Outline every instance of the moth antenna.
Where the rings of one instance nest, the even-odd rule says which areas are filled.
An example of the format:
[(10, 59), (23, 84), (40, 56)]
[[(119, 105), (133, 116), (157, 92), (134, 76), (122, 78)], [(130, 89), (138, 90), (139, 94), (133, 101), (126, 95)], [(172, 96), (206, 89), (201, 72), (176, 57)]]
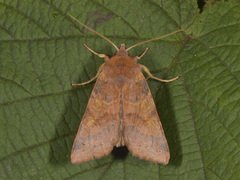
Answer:
[(94, 30), (84, 24), (71, 15), (72, 14), (67, 13), (70, 17), (86, 28), (89, 30), (93, 32), (107, 41), (117, 50), (119, 50), (117, 46), (111, 41), (106, 37)]
[(128, 51), (133, 48), (135, 47), (149, 42), (158, 40), (169, 36), (179, 32), (184, 31), (184, 29), (180, 29), (182, 30), (178, 30), (163, 36), (156, 38), (144, 41), (134, 45), (128, 48), (126, 51)]

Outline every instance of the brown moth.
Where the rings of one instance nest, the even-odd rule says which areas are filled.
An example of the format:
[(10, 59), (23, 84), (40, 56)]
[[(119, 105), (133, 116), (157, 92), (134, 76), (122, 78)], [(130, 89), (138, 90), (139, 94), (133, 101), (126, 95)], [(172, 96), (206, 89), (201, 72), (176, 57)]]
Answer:
[(178, 77), (168, 80), (164, 80), (153, 76), (150, 72), (148, 68), (143, 65), (137, 63), (137, 60), (141, 58), (146, 52), (148, 48), (140, 56), (131, 57), (128, 51), (132, 48), (151, 41), (154, 41), (184, 30), (179, 30), (164, 36), (157, 38), (148, 40), (135, 45), (127, 49), (123, 43), (118, 49), (110, 40), (99, 33), (88, 27), (69, 14), (68, 15), (83, 26), (106, 40), (116, 48), (114, 56), (110, 58), (104, 54), (97, 53), (84, 44), (86, 48), (96, 55), (105, 60), (105, 63), (101, 65), (95, 77), (86, 82), (78, 84), (71, 84), (74, 86), (79, 86), (87, 84), (97, 79), (81, 122), (72, 148), (71, 159), (72, 164), (85, 162), (108, 155), (112, 151), (113, 147), (126, 146), (134, 156), (157, 163), (168, 164), (170, 157), (169, 148), (152, 96), (145, 78), (141, 71), (143, 70), (147, 73), (149, 77), (162, 82), (169, 82), (177, 79)]

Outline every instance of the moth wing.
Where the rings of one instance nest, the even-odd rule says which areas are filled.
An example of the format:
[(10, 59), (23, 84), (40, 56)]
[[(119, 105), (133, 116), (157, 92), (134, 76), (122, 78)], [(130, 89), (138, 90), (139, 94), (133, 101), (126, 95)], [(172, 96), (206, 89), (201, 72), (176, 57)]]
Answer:
[(135, 156), (139, 157), (140, 159), (144, 159), (149, 160), (156, 163), (168, 164), (170, 157), (169, 149), (165, 135), (154, 103), (152, 96), (145, 78), (140, 70), (136, 72), (135, 77), (131, 80), (127, 81), (123, 88), (122, 92), (123, 111), (123, 131), (124, 141), (127, 147), (131, 152)]
[(120, 95), (119, 90), (112, 79), (106, 75), (106, 74), (103, 70), (98, 78), (93, 90), (86, 109), (84, 114), (75, 139), (72, 149), (71, 155), (71, 159), (72, 163), (79, 163), (89, 161), (95, 158), (100, 158), (109, 154), (112, 150), (114, 146), (119, 140), (120, 124), (119, 116), (120, 110), (119, 106), (120, 104)]

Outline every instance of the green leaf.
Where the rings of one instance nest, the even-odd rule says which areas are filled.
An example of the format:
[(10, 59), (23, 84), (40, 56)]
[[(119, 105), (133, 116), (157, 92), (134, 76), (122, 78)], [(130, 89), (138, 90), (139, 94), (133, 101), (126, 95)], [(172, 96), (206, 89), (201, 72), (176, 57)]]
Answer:
[[(240, 179), (240, 120), (240, 63), (239, 59), (240, 43), (240, 4), (232, 1), (216, 3), (208, 7), (200, 14), (196, 1), (142, 0), (133, 1), (107, 0), (55, 1), (39, 0), (28, 2), (7, 0), (0, 3), (0, 135), (0, 179), (180, 179)], [(84, 43), (97, 52), (112, 56), (115, 50), (108, 42), (78, 24), (69, 17), (67, 13), (71, 14), (82, 22), (110, 39), (118, 46), (123, 43), (128, 47), (142, 41), (161, 36), (180, 29), (185, 29), (184, 33), (179, 33), (158, 41), (148, 43), (130, 50), (133, 56), (140, 55), (147, 46), (149, 50), (139, 62), (147, 66), (155, 76), (168, 79), (180, 76), (175, 82), (163, 83), (152, 80), (148, 81), (170, 148), (171, 158), (168, 166), (160, 165), (133, 157), (126, 148), (115, 148), (109, 156), (78, 165), (71, 164), (70, 159), (71, 148), (94, 84), (76, 87), (71, 86), (71, 82), (84, 82), (94, 77), (103, 60), (88, 51), (83, 45)]]

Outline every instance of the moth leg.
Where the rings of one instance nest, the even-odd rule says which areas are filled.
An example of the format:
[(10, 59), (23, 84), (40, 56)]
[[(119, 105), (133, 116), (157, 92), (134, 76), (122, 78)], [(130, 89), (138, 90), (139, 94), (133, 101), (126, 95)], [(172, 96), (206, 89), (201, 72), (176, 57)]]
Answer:
[(78, 84), (72, 83), (72, 86), (78, 86), (85, 85), (90, 83), (96, 79), (97, 79), (97, 78), (101, 72), (105, 63), (103, 63), (99, 68), (97, 73), (93, 78), (88, 81), (81, 83), (76, 83)]
[(108, 56), (104, 54), (100, 54), (94, 51), (85, 44), (84, 45), (85, 47), (94, 54), (100, 57), (100, 58), (104, 58), (106, 62), (109, 58)]
[(150, 78), (163, 82), (170, 82), (175, 80), (178, 79), (178, 76), (174, 78), (167, 80), (161, 79), (152, 75), (147, 67), (143, 65), (139, 64), (143, 70), (147, 73)]
[(144, 52), (139, 56), (136, 56), (137, 61), (138, 60), (142, 58), (146, 53), (149, 48), (146, 48)]

